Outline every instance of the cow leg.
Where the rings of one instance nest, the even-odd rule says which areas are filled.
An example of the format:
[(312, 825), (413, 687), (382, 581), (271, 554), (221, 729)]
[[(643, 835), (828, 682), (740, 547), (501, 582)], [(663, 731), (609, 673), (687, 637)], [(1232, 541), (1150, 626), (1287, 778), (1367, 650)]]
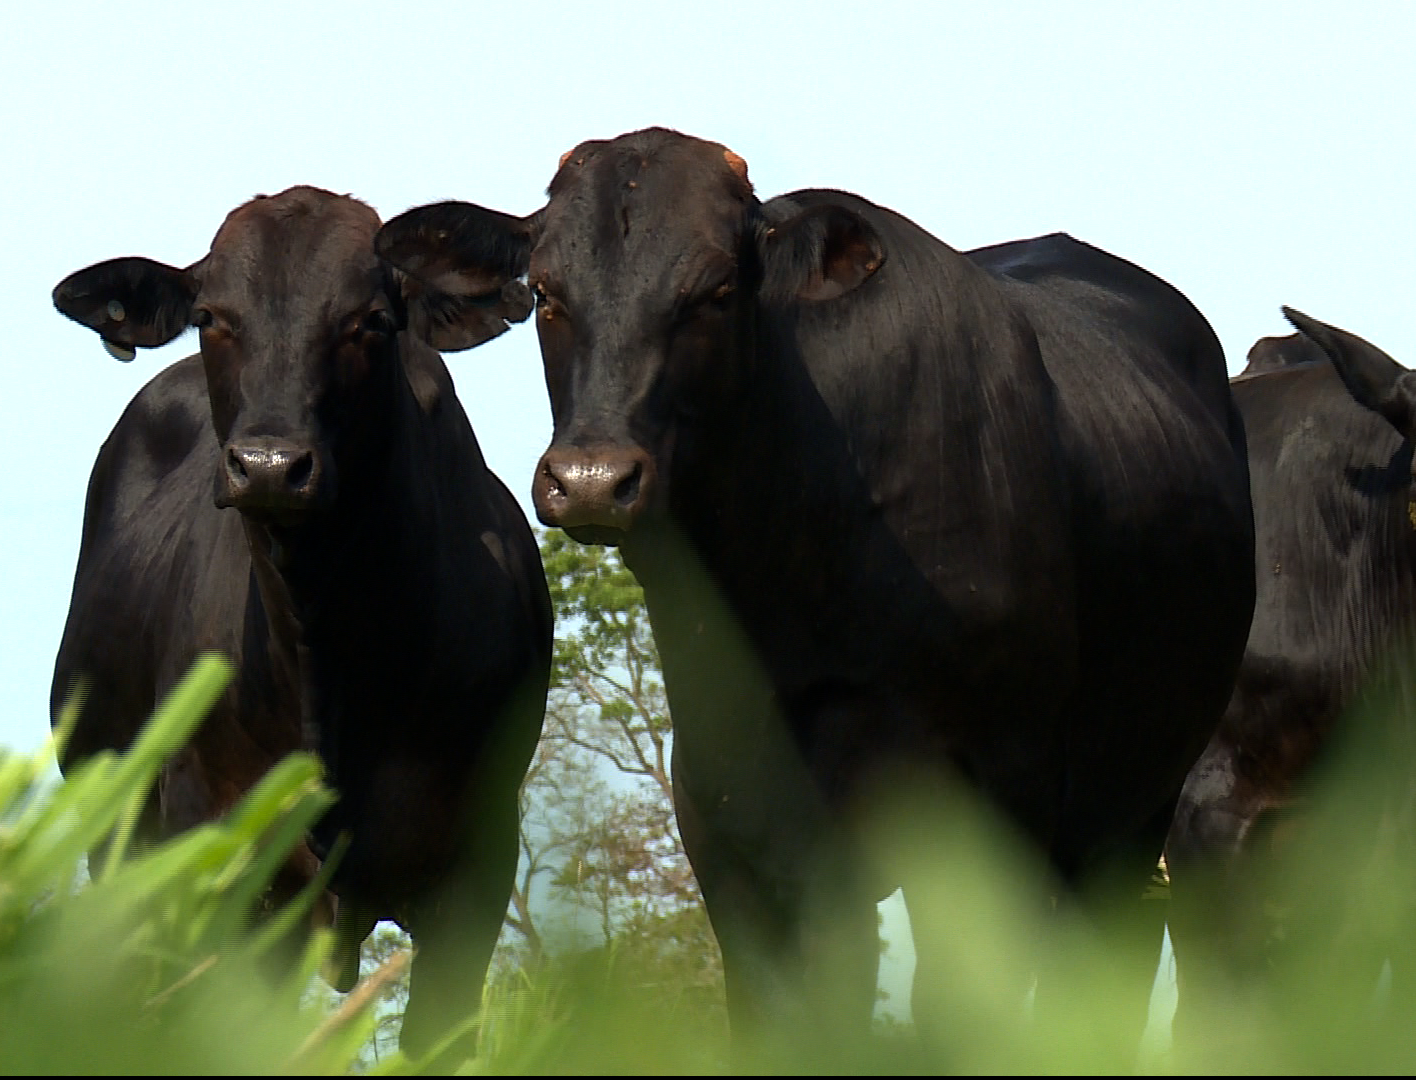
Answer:
[[(400, 1047), (411, 1059), (423, 1056), (454, 1029), (474, 1017), (480, 1006), (487, 970), (505, 917), (519, 854), (515, 797), (505, 800), (513, 813), (473, 815), (477, 830), (456, 871), (434, 895), (418, 902), (410, 911), (407, 928), (417, 948), (410, 973), (410, 988), (400, 1036)], [(455, 1069), (476, 1052), (475, 1032), (469, 1030), (434, 1061), (423, 1064), (431, 1072), (445, 1072)]]
[[(1147, 1026), (1150, 1000), (1164, 940), (1168, 904), (1159, 887), (1158, 862), (1177, 802), (1173, 798), (1132, 838), (1103, 863), (1078, 874), (1058, 898), (1059, 917), (1074, 916), (1095, 938), (1098, 949), (1078, 956), (1063, 939), (1061, 949), (1046, 950), (1038, 976), (1034, 1014), (1044, 1046), (1049, 1040), (1049, 1028), (1075, 1033), (1085, 1024), (1096, 1024), (1088, 1046), (1095, 1054), (1088, 1066), (1102, 1072), (1134, 1071), (1141, 1036)], [(1104, 984), (1110, 991), (1103, 1016), (1076, 1010), (1087, 995), (1077, 993), (1095, 956), (1104, 957)], [(1067, 923), (1059, 921), (1058, 930), (1065, 930)]]
[[(870, 1033), (879, 958), (878, 917), (873, 897), (855, 885), (860, 872), (850, 859), (843, 837), (828, 837), (826, 824), (810, 812), (811, 799), (790, 797), (779, 787), (773, 795), (799, 812), (778, 816), (750, 813), (738, 818), (722, 813), (711, 819), (685, 782), (681, 746), (675, 744), (675, 811), (682, 840), (700, 888), (721, 951), (735, 1066), (742, 1071), (799, 1069), (803, 1053), (823, 1055), (817, 1066), (839, 1070), (846, 1048), (859, 1048)], [(708, 805), (722, 812), (725, 801), (709, 798)]]
[(1178, 998), (1171, 1029), (1176, 1048), (1190, 1053), (1202, 1045), (1223, 1046), (1221, 1027), (1237, 1002), (1241, 986), (1252, 985), (1261, 967), (1260, 958), (1245, 929), (1255, 902), (1251, 887), (1263, 874), (1257, 863), (1261, 855), (1244, 842), (1253, 820), (1252, 808), (1241, 803), (1235, 794), (1233, 752), (1217, 738), (1190, 772), (1165, 846), (1171, 893), (1169, 931), (1176, 966)]
[[(735, 1066), (742, 1071), (776, 1071), (782, 1069), (853, 1070), (849, 1062), (867, 1050), (876, 995), (880, 949), (877, 908), (871, 896), (835, 887), (797, 889), (785, 897), (783, 888), (769, 886), (745, 871), (696, 871), (722, 955)], [(706, 861), (700, 849), (698, 866)]]
[(352, 896), (338, 897), (334, 907), (333, 927), (335, 934), (335, 943), (323, 973), (325, 979), (333, 989), (339, 992), (348, 992), (357, 984), (360, 973), (362, 944), (379, 922), (379, 912), (375, 907), (360, 902)]
[(1041, 925), (1050, 908), (1014, 849), (1019, 837), (1009, 829), (996, 829), (989, 809), (964, 788), (956, 777), (935, 777), (930, 789), (901, 805), (909, 814), (890, 823), (888, 841), (894, 848), (894, 876), (900, 881), (909, 917), (915, 960), (910, 1009), (921, 1060), (928, 1068), (957, 1068), (963, 1050), (975, 1044), (980, 1031), (988, 1031), (997, 1067), (1009, 1069), (1009, 1053), (1019, 1047), (1027, 993), (1034, 976), (1039, 941), (1022, 937), (1016, 931), (1027, 924)]

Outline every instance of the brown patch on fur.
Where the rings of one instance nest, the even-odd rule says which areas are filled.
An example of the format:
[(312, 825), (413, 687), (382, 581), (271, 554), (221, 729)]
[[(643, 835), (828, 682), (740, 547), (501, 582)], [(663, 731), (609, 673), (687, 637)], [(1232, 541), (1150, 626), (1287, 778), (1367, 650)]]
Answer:
[(568, 150), (562, 154), (559, 160), (558, 168), (563, 168), (571, 157), (573, 153), (573, 150)]
[(723, 156), (728, 166), (743, 183), (749, 184), (747, 163), (741, 156), (729, 149), (725, 149)]

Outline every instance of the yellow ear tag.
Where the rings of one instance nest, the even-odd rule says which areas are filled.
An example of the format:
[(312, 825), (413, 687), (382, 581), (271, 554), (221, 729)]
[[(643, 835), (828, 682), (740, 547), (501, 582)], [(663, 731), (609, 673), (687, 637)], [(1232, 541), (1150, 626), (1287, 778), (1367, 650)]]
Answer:
[(122, 362), (130, 362), (136, 357), (136, 349), (104, 339), (102, 344), (109, 355)]

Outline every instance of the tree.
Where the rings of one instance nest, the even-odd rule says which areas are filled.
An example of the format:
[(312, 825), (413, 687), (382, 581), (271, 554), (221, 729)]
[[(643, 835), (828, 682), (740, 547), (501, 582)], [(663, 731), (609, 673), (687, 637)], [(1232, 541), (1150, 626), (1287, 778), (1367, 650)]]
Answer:
[[(382, 1001), (376, 1007), (378, 1018), (374, 1032), (365, 1052), (365, 1065), (377, 1064), (384, 1055), (396, 1051), (403, 1013), (407, 1003), (409, 987), (408, 966), (404, 965), (398, 978), (389, 981), (382, 993)], [(412, 940), (401, 930), (389, 925), (378, 927), (364, 942), (361, 957), (361, 977), (365, 978), (382, 969), (400, 952), (412, 950)]]
[(703, 903), (677, 832), (669, 767), (671, 728), (658, 658), (640, 588), (614, 549), (582, 546), (555, 529), (543, 535), (542, 555), (557, 616), (556, 651), (543, 738), (523, 788), (523, 861), (509, 924), (521, 935), (526, 954), (535, 962), (545, 945), (532, 913), (531, 894), (537, 878), (545, 876), (548, 896), (580, 918), (580, 930), (594, 929), (593, 946), (613, 949), (617, 963), (628, 965), (665, 1000), (691, 999), (698, 1005), (721, 998), (721, 964)]
[[(555, 954), (605, 955), (621, 975), (659, 1007), (697, 1015), (703, 1023), (723, 1025), (721, 961), (706, 912), (676, 828), (669, 765), (671, 729), (658, 658), (640, 588), (613, 549), (581, 546), (556, 529), (544, 533), (540, 547), (558, 623), (551, 689), (542, 737), (521, 788), (521, 860), (491, 978), (505, 986), (517, 985)], [(365, 970), (373, 970), (407, 938), (387, 929), (372, 936), (365, 945)], [(379, 1036), (381, 1048), (395, 1029), (401, 1000), (395, 988)]]

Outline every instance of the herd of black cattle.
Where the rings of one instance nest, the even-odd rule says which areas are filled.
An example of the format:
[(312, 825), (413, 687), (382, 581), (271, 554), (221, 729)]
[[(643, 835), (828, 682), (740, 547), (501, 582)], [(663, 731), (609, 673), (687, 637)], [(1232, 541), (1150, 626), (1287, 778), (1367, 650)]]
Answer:
[[(237, 679), (190, 745), (166, 768), (142, 824), (153, 840), (222, 814), (284, 753), (317, 750), (340, 801), (281, 871), (278, 895), (298, 892), (342, 833), (351, 840), (316, 917), (337, 928), (335, 985), (353, 984), (361, 942), (379, 919), (397, 919), (419, 945), (402, 1044), (415, 1053), (476, 1006), (518, 862), (517, 788), (540, 734), (552, 647), (552, 611), (533, 533), (506, 487), (488, 470), (438, 351), (468, 350), (534, 313), (555, 431), (531, 483), (538, 518), (586, 544), (616, 544), (644, 588), (671, 706), (677, 820), (722, 950), (731, 1023), (740, 1038), (808, 1015), (823, 1032), (865, 1032), (876, 994), (877, 901), (903, 886), (918, 949), (914, 1016), (922, 1032), (948, 1020), (930, 990), (950, 976), (932, 942), (951, 914), (911, 900), (910, 883), (940, 869), (871, 850), (866, 823), (888, 793), (966, 778), (1044, 856), (1068, 898), (1099, 913), (1132, 904), (1154, 942), (1136, 997), (1142, 1020), (1164, 917), (1139, 899), (1164, 849), (1178, 902), (1191, 866), (1239, 860), (1255, 827), (1290, 805), (1347, 705), (1414, 609), (1416, 381), (1365, 340), (1289, 310), (1297, 335), (1261, 341), (1232, 383), (1212, 327), (1177, 290), (1135, 265), (1061, 234), (960, 253), (895, 213), (843, 191), (805, 190), (759, 202), (742, 158), (720, 145), (653, 128), (576, 147), (561, 159), (543, 207), (523, 219), (457, 201), (415, 208), (385, 223), (356, 199), (302, 186), (233, 209), (202, 259), (185, 268), (125, 257), (74, 272), (54, 289), (55, 305), (126, 361), (197, 326), (201, 352), (166, 368), (137, 393), (99, 452), (89, 487), (72, 602), (53, 681), (55, 711), (82, 681), (88, 697), (63, 767), (127, 743), (197, 654), (213, 648), (236, 659)], [(1172, 930), (1183, 979), (1188, 941), (1178, 920)]]

